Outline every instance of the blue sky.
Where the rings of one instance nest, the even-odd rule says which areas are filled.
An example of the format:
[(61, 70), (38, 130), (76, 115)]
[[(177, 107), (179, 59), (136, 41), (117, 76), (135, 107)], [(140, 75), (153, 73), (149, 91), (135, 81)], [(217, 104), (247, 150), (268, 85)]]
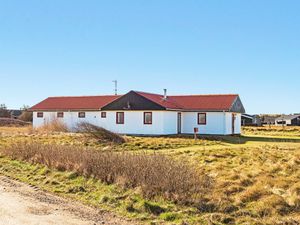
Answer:
[(240, 95), (248, 113), (286, 113), (299, 112), (300, 86), (300, 1), (259, 0), (255, 1), (213, 0), (206, 1), (194, 0), (181, 1), (169, 0), (104, 1), (96, 0), (60, 0), (42, 1), (0, 0), (0, 103), (5, 103), (11, 108), (20, 108), (23, 104), (32, 105), (49, 96), (112, 94), (113, 90), (112, 80), (117, 79), (119, 83), (119, 92), (124, 93), (132, 89), (158, 93), (162, 93), (162, 88), (168, 88), (168, 94), (236, 93)]

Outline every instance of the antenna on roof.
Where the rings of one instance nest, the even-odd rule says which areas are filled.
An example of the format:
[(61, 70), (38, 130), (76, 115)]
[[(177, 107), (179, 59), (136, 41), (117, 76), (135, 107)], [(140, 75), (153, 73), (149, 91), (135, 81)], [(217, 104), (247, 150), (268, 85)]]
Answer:
[(118, 81), (116, 80), (111, 81), (113, 82), (115, 86), (115, 90), (114, 88), (115, 95), (117, 95), (117, 91), (118, 91), (117, 87)]

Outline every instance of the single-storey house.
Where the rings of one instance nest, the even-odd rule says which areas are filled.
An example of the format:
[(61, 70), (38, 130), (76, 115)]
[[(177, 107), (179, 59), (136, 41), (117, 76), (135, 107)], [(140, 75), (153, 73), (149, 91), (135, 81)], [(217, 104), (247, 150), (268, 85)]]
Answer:
[(275, 125), (278, 126), (300, 126), (300, 115), (294, 114), (296, 115), (283, 115), (275, 119)]
[(261, 126), (262, 124), (262, 123), (261, 119), (259, 115), (252, 115), (246, 114), (242, 114), (241, 118), (242, 124), (242, 126)]
[(19, 115), (20, 117), (23, 111), (21, 110), (8, 110), (9, 115), (10, 113), (10, 118), (14, 119), (18, 119), (19, 117)]
[(276, 114), (272, 115), (267, 115), (264, 114), (260, 115), (260, 116), (262, 124), (263, 125), (275, 125), (275, 122), (276, 118), (280, 115), (274, 115)]
[(33, 126), (38, 127), (55, 119), (59, 120), (66, 124), (70, 129), (75, 129), (77, 124), (84, 121), (99, 126), (116, 133), (135, 135), (159, 135), (184, 134), (193, 134), (195, 130), (199, 134), (229, 135), (241, 133), (241, 114), (245, 112), (243, 105), (238, 95), (234, 94), (222, 95), (188, 95), (168, 96), (165, 89), (164, 95), (135, 91), (131, 91), (126, 94), (122, 95), (87, 96), (73, 97), (50, 97), (34, 106), (30, 109), (33, 113)]

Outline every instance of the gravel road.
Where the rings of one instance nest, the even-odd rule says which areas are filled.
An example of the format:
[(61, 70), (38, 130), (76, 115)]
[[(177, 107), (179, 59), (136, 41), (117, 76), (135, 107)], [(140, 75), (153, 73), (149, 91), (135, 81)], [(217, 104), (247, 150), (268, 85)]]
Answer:
[(71, 225), (96, 225), (100, 224), (115, 225), (123, 225), (136, 224), (136, 223), (120, 218), (108, 212), (86, 206), (79, 203), (61, 198), (45, 192), (37, 188), (19, 182), (6, 177), (0, 176), (0, 225), (52, 225), (56, 224)]

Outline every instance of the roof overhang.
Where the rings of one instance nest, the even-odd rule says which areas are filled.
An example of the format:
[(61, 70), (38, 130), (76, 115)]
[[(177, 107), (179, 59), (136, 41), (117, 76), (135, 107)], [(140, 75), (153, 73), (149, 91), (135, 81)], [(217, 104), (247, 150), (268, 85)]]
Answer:
[(74, 112), (89, 111), (101, 111), (101, 109), (84, 109), (80, 108), (82, 109), (30, 109), (27, 111), (34, 112)]

